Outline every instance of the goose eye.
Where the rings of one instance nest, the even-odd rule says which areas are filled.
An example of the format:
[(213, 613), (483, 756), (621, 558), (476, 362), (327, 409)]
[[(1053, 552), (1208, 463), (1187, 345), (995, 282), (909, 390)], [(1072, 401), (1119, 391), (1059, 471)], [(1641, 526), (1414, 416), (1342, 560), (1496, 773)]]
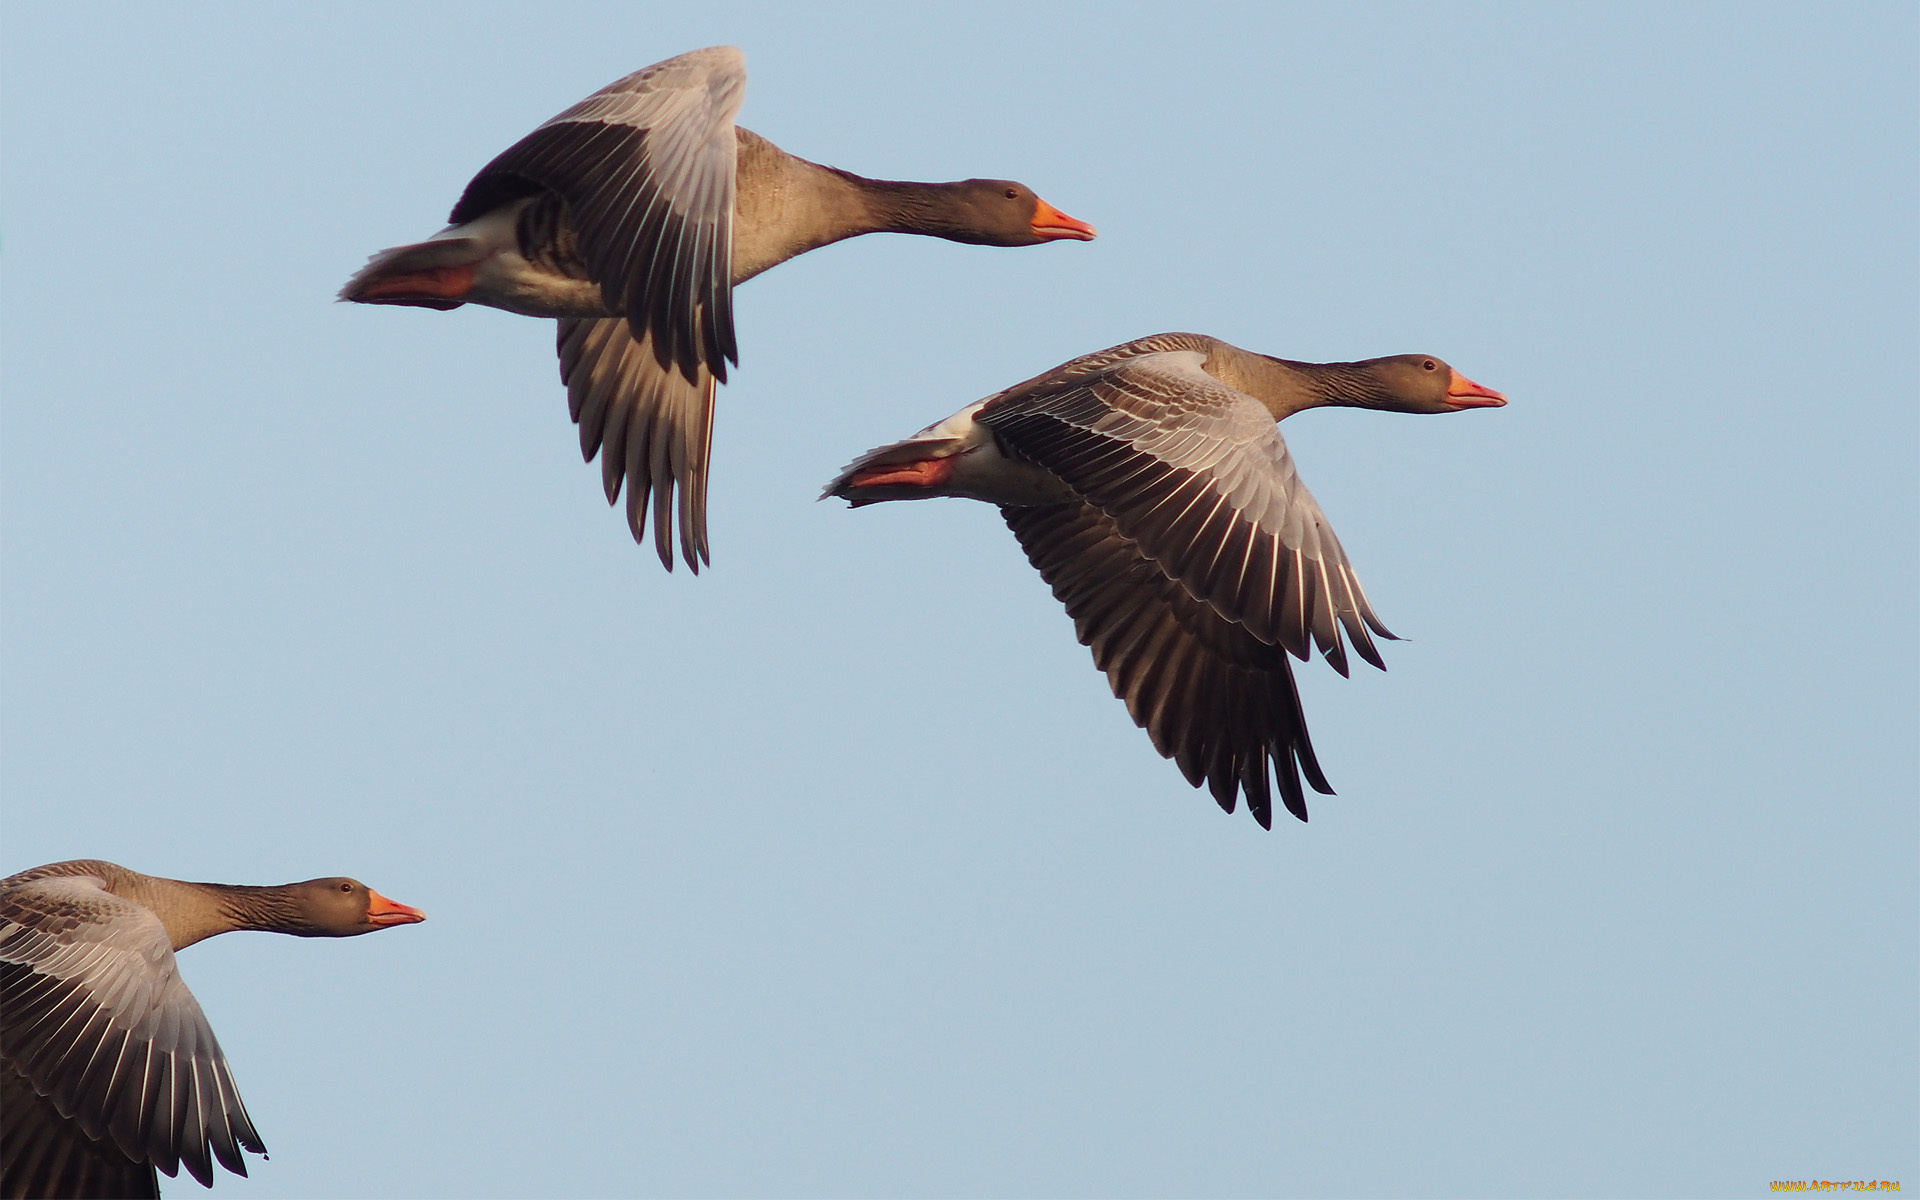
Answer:
[(1423, 362), (1423, 370), (1432, 371), (1437, 369), (1437, 365), (1434, 360), (1428, 359)]
[(340, 886), (340, 891), (343, 893), (352, 893), (352, 884), (343, 882)]
[(1014, 188), (1008, 188), (1005, 193), (1006, 198), (1013, 199), (1018, 198), (1018, 191)]

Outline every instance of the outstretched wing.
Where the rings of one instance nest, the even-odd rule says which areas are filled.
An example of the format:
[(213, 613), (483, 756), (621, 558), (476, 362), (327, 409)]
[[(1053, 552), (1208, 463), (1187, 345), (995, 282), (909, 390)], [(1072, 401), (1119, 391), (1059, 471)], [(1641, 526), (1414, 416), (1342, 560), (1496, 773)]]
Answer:
[(264, 1147), (246, 1112), (221, 1049), (196, 1000), (180, 979), (165, 928), (151, 911), (105, 890), (105, 880), (89, 875), (31, 878), (0, 893), (0, 1069), (19, 1073), (87, 1138), (172, 1176), (182, 1163), (200, 1183), (211, 1184), (213, 1159), (240, 1175), (247, 1173), (241, 1149), (264, 1154)]
[(1002, 507), (1002, 514), (1027, 555), (1075, 622), (1076, 634), (1161, 755), (1173, 759), (1193, 786), (1205, 783), (1224, 811), (1233, 812), (1237, 788), (1245, 792), (1249, 811), (1264, 829), (1272, 826), (1269, 760), (1287, 810), (1303, 821), (1308, 818), (1300, 774), (1320, 793), (1333, 793), (1314, 756), (1286, 652), (1197, 600), (1122, 532), (1114, 519), (1087, 502), (1039, 507)]
[(715, 47), (682, 54), (618, 80), (557, 115), (494, 159), (471, 181), (449, 220), (461, 225), (519, 196), (546, 189), (564, 198), (578, 250), (602, 292), (609, 312), (625, 314), (637, 339), (647, 339), (661, 368), (678, 371), (692, 384), (701, 365), (724, 383), (726, 361), (738, 361), (731, 314), (731, 260), (737, 145), (733, 123), (745, 91), (744, 57), (734, 47)]
[(1348, 673), (1343, 628), (1359, 656), (1378, 667), (1383, 665), (1369, 632), (1392, 639), (1373, 612), (1342, 547), (1298, 475), (1271, 415), (1258, 401), (1206, 374), (1200, 349), (1155, 350), (1109, 363), (1092, 373), (1061, 371), (990, 400), (974, 418), (993, 430), (1005, 451), (1049, 470), (1112, 521), (1117, 533), (1199, 600), (1261, 640), (1307, 659), (1313, 643), (1342, 675)]

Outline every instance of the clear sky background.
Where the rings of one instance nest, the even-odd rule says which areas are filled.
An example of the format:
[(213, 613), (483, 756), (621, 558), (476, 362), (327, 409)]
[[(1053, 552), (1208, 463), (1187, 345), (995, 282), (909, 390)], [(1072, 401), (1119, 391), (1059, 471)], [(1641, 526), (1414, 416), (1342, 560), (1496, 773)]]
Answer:
[[(182, 955), (273, 1156), (226, 1196), (904, 1195), (1749, 1196), (1776, 1179), (1920, 1179), (1916, 523), (1920, 20), (1912, 6), (1187, 6), (459, 5), (6, 7), (0, 345), (0, 733), (6, 870), (87, 855), (174, 877), (264, 883), (346, 872), (430, 913), (428, 924), (337, 943), (233, 935)], [(1287, 422), (1293, 451), (1392, 629), (1388, 673), (1299, 669), (1316, 747), (1339, 793), (1268, 833), (1189, 788), (1132, 724), (991, 507), (954, 500), (852, 511), (813, 497), (848, 458), (1073, 355), (1160, 330), (1197, 330), (1293, 359), (1434, 352), (1513, 403), (1443, 419), (1329, 410)], [(552, 113), (640, 65), (722, 41), (747, 52), (745, 125), (796, 154), (883, 178), (1015, 177), (1102, 232), (1098, 242), (1001, 251), (906, 237), (862, 238), (781, 266), (737, 295), (741, 367), (719, 400), (709, 573), (667, 575), (605, 506), (567, 418), (547, 321), (333, 304), (368, 253), (434, 233), (473, 171)]]

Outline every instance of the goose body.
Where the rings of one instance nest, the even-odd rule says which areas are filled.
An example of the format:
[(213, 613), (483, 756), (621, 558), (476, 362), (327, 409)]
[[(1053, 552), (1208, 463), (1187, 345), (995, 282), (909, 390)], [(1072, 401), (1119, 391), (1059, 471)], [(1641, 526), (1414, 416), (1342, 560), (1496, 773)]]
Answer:
[(7, 1197), (157, 1197), (157, 1171), (173, 1176), (182, 1164), (202, 1184), (211, 1185), (213, 1161), (240, 1175), (248, 1174), (242, 1152), (265, 1153), (206, 1016), (176, 970), (175, 951), (216, 934), (249, 928), (305, 936), (352, 936), (425, 919), (423, 914), (343, 877), (274, 887), (250, 887), (186, 882), (144, 875), (105, 861), (78, 860), (38, 867), (0, 880), (0, 1105), (6, 1113), (0, 1140), (0, 1195)]
[(979, 244), (1011, 246), (1095, 236), (1092, 227), (1060, 213), (1017, 182), (981, 179), (952, 183), (906, 183), (869, 179), (800, 159), (733, 123), (745, 90), (744, 58), (735, 47), (715, 47), (683, 54), (618, 80), (547, 122), (496, 158), (470, 182), (444, 229), (428, 241), (378, 253), (341, 291), (342, 300), (448, 309), (475, 302), (530, 316), (557, 318), (561, 373), (585, 458), (601, 457), (604, 490), (611, 504), (626, 490), (628, 523), (637, 541), (644, 541), (650, 506), (655, 549), (671, 571), (675, 531), (690, 569), (709, 561), (705, 500), (714, 389), (738, 357), (731, 310), (731, 287), (799, 254), (852, 236), (881, 232), (914, 233)]
[(906, 440), (871, 451), (848, 466), (825, 490), (855, 504), (955, 495), (997, 504), (1024, 551), (1076, 623), (1076, 633), (1158, 751), (1231, 813), (1240, 794), (1261, 826), (1271, 828), (1270, 768), (1288, 812), (1307, 819), (1302, 777), (1318, 792), (1332, 793), (1313, 752), (1287, 655), (1307, 659), (1315, 646), (1342, 675), (1348, 671), (1347, 642), (1367, 663), (1384, 667), (1373, 638), (1393, 638), (1374, 613), (1333, 530), (1301, 481), (1275, 423), (1303, 409), (1331, 404), (1433, 414), (1505, 404), (1504, 396), (1473, 383), (1432, 356), (1408, 355), (1352, 363), (1306, 364), (1252, 353), (1203, 334), (1154, 335), (1075, 359), (970, 406)]

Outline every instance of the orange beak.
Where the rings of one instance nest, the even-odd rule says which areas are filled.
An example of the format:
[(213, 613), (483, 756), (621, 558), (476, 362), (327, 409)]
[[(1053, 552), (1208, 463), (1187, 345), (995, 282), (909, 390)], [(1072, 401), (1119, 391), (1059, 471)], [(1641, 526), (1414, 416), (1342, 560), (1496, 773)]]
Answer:
[(1043, 200), (1036, 197), (1036, 208), (1030, 227), (1033, 234), (1042, 241), (1064, 239), (1093, 240), (1097, 233), (1091, 225), (1066, 215)]
[(1456, 409), (1504, 406), (1508, 401), (1503, 394), (1479, 385), (1453, 370), (1446, 395), (1451, 406)]
[(391, 900), (369, 888), (369, 902), (367, 914), (370, 924), (380, 927), (417, 923), (426, 920), (426, 914), (420, 910)]

